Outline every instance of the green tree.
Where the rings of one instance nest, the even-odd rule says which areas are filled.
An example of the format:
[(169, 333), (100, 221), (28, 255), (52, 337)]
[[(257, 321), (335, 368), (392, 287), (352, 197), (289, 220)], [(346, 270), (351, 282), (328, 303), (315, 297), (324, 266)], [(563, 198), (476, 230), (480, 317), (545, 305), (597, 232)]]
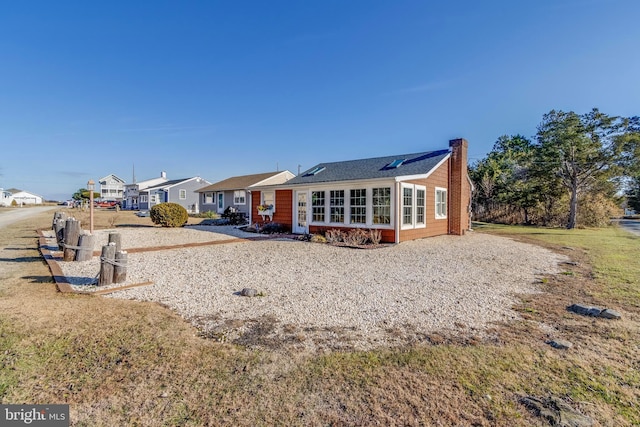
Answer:
[[(87, 200), (90, 198), (90, 191), (84, 188), (80, 188), (79, 190), (75, 192), (72, 196), (73, 199), (78, 201)], [(94, 196), (93, 194), (94, 199), (100, 197), (100, 193), (96, 192), (94, 192)]]
[(536, 158), (538, 178), (552, 183), (556, 178), (569, 193), (569, 211), (567, 223), (568, 230), (576, 227), (577, 219), (579, 194), (590, 189), (615, 176), (617, 172), (616, 165), (618, 151), (616, 140), (624, 131), (624, 120), (618, 117), (611, 117), (595, 109), (581, 116), (573, 112), (552, 111), (544, 115), (541, 123), (538, 127)]
[(529, 211), (539, 203), (539, 194), (536, 182), (530, 178), (529, 171), (533, 157), (534, 147), (530, 140), (521, 135), (508, 136), (504, 135), (498, 138), (487, 158), (472, 166), (470, 174), (476, 189), (474, 194), (477, 211), (489, 218), (495, 218), (501, 215), (509, 215), (509, 211), (516, 210), (521, 212), (525, 223), (530, 223)]

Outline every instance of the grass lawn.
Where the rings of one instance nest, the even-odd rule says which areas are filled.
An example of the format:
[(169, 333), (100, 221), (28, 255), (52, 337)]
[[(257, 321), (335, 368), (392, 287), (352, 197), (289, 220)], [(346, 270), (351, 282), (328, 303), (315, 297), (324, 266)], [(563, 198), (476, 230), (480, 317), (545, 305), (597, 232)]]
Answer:
[[(640, 425), (640, 256), (640, 239), (615, 228), (570, 231), (482, 225), (475, 231), (493, 233), (540, 244), (569, 256), (574, 263), (564, 265), (562, 274), (542, 280), (540, 294), (522, 296), (516, 308), (522, 320), (507, 324), (496, 324), (486, 338), (432, 335), (429, 342), (397, 349), (305, 355), (251, 350), (202, 338), (190, 324), (158, 304), (58, 293), (36, 249), (36, 228), (50, 226), (53, 211), (0, 231), (0, 402), (5, 403), (70, 403), (72, 425), (86, 426), (138, 425), (142, 426), (273, 425), (443, 425), (515, 426), (548, 425), (519, 403), (522, 396), (558, 397), (602, 425)], [(582, 317), (568, 312), (565, 307), (575, 302), (614, 308), (624, 316), (618, 321)], [(122, 224), (152, 226), (149, 218), (135, 218), (132, 212), (97, 212), (96, 228)], [(564, 351), (554, 349), (544, 342), (551, 337), (572, 341), (574, 348)]]

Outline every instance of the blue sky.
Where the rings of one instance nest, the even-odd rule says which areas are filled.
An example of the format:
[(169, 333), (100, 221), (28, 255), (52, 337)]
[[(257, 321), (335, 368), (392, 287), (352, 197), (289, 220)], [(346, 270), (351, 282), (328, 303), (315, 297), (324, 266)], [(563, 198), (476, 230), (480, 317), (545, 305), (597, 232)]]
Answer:
[(25, 189), (52, 199), (65, 199), (88, 181), (113, 173), (130, 182), (134, 165), (137, 180), (153, 178), (166, 171), (170, 180), (198, 175), (212, 182), (236, 175), (312, 167), (316, 163), (435, 150), (447, 147), (449, 139), (464, 137), (469, 141), (471, 160), (483, 158), (500, 135), (518, 133), (532, 138), (544, 113), (556, 109), (585, 113), (595, 107), (611, 115), (632, 116), (640, 114), (640, 0), (445, 1), (113, 1), (105, 2), (67, 1), (4, 1), (0, 8), (0, 187)]

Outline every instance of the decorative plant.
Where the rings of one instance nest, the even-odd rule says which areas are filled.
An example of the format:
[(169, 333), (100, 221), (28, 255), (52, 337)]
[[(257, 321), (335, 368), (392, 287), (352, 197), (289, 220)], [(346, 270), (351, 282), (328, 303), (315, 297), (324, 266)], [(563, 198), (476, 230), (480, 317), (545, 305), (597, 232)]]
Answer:
[(365, 244), (368, 238), (368, 234), (365, 230), (361, 229), (351, 229), (346, 235), (343, 239), (345, 243), (351, 246), (359, 246)]
[(153, 223), (160, 225), (163, 227), (182, 227), (188, 222), (188, 213), (184, 207), (176, 203), (167, 202), (155, 205), (150, 209), (150, 217)]
[(344, 238), (344, 234), (341, 230), (337, 229), (332, 229), (327, 231), (326, 230), (325, 236), (327, 240), (328, 243), (337, 243), (342, 242)]
[(370, 242), (374, 245), (378, 245), (381, 241), (382, 237), (382, 231), (378, 229), (370, 229), (368, 234)]
[(268, 205), (264, 204), (262, 205), (258, 205), (257, 207), (258, 211), (262, 212), (273, 209), (273, 205), (271, 204)]

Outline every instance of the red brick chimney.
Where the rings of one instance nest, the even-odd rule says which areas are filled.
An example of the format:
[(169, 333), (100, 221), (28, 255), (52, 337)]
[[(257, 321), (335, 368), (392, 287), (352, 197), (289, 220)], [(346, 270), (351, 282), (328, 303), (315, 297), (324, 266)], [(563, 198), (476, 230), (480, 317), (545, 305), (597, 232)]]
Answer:
[(448, 194), (449, 204), (448, 208), (449, 230), (449, 234), (458, 235), (462, 235), (471, 228), (470, 216), (471, 186), (468, 176), (467, 159), (468, 142), (464, 139), (450, 140), (449, 145), (452, 151), (449, 161), (449, 187)]

